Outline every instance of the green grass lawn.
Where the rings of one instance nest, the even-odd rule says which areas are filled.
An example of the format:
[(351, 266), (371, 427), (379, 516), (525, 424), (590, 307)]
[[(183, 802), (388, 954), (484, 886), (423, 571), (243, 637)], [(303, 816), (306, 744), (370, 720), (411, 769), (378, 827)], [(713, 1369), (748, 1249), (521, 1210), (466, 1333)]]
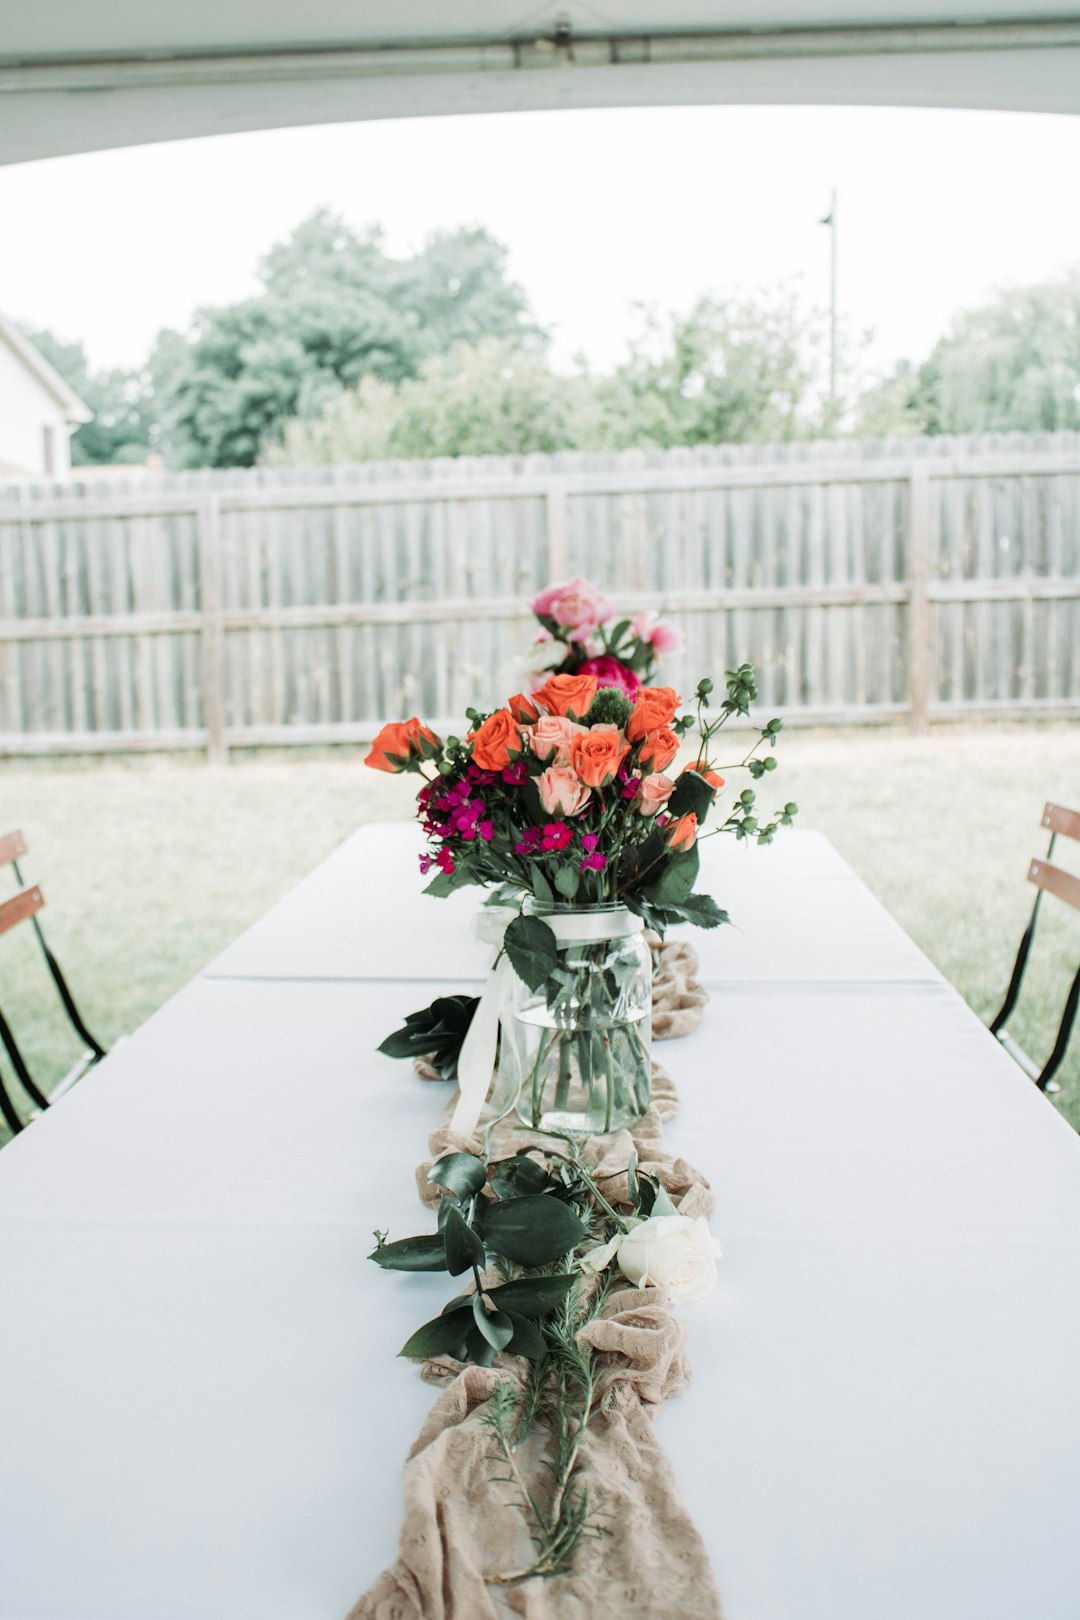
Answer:
[[(226, 769), (183, 761), (0, 764), (0, 831), (20, 826), (32, 847), (24, 875), (42, 883), (49, 903), (42, 919), (92, 1027), (107, 1045), (136, 1027), (360, 823), (408, 816), (414, 783), (366, 772), (355, 754), (244, 759)], [(789, 733), (781, 740), (781, 770), (766, 783), (765, 805), (793, 797), (800, 805), (800, 825), (822, 829), (983, 1019), (997, 1009), (1034, 893), (1024, 880), (1027, 858), (1046, 849), (1038, 818), (1045, 798), (1080, 806), (1080, 725), (941, 729), (921, 738), (890, 730)], [(35, 1066), (51, 1079), (65, 1071), (73, 1051), (55, 1017), (28, 927), (0, 939), (0, 1001)], [(1080, 960), (1080, 915), (1051, 900), (1046, 905), (1018, 1034), (1037, 1054), (1047, 1050), (1072, 974)], [(1065, 1068), (1059, 1107), (1080, 1127), (1080, 1028)], [(1080, 850), (1058, 845), (1062, 863), (1080, 867)]]

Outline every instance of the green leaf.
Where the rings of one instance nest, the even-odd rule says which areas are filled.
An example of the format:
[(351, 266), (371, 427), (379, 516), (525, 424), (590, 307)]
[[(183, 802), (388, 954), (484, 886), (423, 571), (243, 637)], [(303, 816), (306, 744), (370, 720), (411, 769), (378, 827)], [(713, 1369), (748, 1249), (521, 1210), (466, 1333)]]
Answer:
[(714, 790), (698, 772), (688, 769), (680, 774), (666, 807), (673, 816), (680, 817), (691, 812), (696, 814), (699, 825), (704, 823), (712, 806), (715, 796)]
[(691, 849), (672, 853), (659, 869), (659, 876), (643, 890), (645, 897), (655, 905), (680, 905), (688, 898), (699, 873), (699, 855), (696, 843)]
[(467, 1341), (473, 1319), (472, 1307), (468, 1306), (455, 1309), (426, 1323), (413, 1334), (398, 1353), (402, 1357), (420, 1358), (448, 1354), (460, 1360), (465, 1358)]
[(516, 1263), (528, 1266), (539, 1266), (549, 1264), (560, 1258), (577, 1245), (585, 1235), (585, 1226), (572, 1210), (555, 1198), (543, 1193), (516, 1198), (508, 1202), (492, 1204), (484, 1210), (482, 1232), (486, 1247)]
[(559, 1307), (573, 1290), (577, 1280), (571, 1272), (545, 1276), (525, 1277), (489, 1290), (488, 1295), (499, 1308), (516, 1317), (541, 1318)]
[(472, 1313), (476, 1327), (488, 1342), (498, 1352), (507, 1346), (514, 1335), (514, 1324), (509, 1316), (499, 1310), (489, 1313), (480, 1294), (474, 1294), (472, 1302)]
[(673, 1216), (679, 1213), (677, 1209), (663, 1185), (658, 1185), (651, 1212), (652, 1216)]
[(574, 899), (580, 886), (581, 878), (581, 872), (577, 867), (570, 865), (561, 867), (557, 872), (555, 878), (555, 886), (561, 895), (570, 900)]
[(639, 1184), (637, 1174), (637, 1167), (638, 1157), (635, 1149), (631, 1154), (627, 1166), (628, 1201), (636, 1208), (640, 1200)]
[(512, 1322), (513, 1335), (505, 1347), (508, 1353), (520, 1355), (533, 1360), (541, 1360), (548, 1354), (548, 1348), (544, 1337), (531, 1321), (514, 1315), (508, 1319)]
[(475, 1265), (482, 1265), (486, 1256), (483, 1243), (471, 1226), (467, 1223), (456, 1206), (452, 1206), (443, 1233), (445, 1244), (446, 1269), (455, 1277)]
[(452, 873), (438, 872), (426, 886), (423, 892), (434, 897), (443, 898), (448, 896), (456, 890), (473, 881), (459, 865)]
[(391, 1243), (381, 1244), (367, 1257), (385, 1269), (414, 1272), (434, 1272), (447, 1270), (443, 1236), (441, 1232), (402, 1239)]
[(444, 1156), (435, 1162), (428, 1173), (428, 1181), (443, 1187), (456, 1196), (463, 1199), (474, 1196), (484, 1185), (486, 1178), (486, 1169), (483, 1160), (472, 1154), (461, 1152), (456, 1152)]
[(690, 894), (680, 905), (665, 908), (668, 922), (682, 921), (707, 929), (730, 923), (730, 916), (726, 911), (720, 908), (711, 896)]
[(507, 927), (504, 937), (504, 946), (512, 966), (520, 979), (533, 991), (540, 991), (558, 966), (558, 953), (556, 939), (552, 929), (539, 918), (522, 915), (515, 918)]

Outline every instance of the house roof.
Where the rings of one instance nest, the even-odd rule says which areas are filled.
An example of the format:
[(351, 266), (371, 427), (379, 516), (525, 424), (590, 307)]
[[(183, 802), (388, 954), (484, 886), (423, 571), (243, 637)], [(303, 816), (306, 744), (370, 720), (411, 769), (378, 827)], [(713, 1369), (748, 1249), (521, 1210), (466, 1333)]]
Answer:
[(0, 340), (12, 351), (39, 383), (61, 406), (68, 421), (81, 423), (91, 421), (94, 413), (81, 399), (32, 342), (11, 322), (0, 314)]
[(809, 0), (603, 0), (452, 0), (304, 0), (189, 0), (171, 7), (131, 0), (7, 0), (0, 49), (0, 162), (226, 131), (371, 118), (562, 107), (725, 102), (889, 104), (1080, 112), (1080, 0), (1044, 0), (1028, 10), (1011, 0)]

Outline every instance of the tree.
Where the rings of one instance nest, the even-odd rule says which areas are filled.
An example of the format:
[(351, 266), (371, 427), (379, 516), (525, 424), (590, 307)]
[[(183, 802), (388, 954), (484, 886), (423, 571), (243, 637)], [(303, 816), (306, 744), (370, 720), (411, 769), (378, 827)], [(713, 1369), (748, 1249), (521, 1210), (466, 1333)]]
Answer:
[(153, 414), (147, 379), (143, 373), (114, 368), (94, 370), (90, 367), (82, 343), (61, 340), (48, 330), (28, 331), (27, 337), (94, 413), (92, 421), (80, 425), (70, 440), (73, 465), (144, 462), (153, 442)]
[(856, 425), (864, 431), (962, 434), (1004, 431), (1040, 432), (1080, 428), (1080, 267), (1050, 282), (1000, 292), (984, 306), (959, 314), (927, 358), (917, 369), (902, 361), (893, 374), (861, 400)]
[(631, 356), (600, 390), (615, 442), (625, 445), (655, 444), (659, 446), (784, 441), (822, 431), (825, 409), (821, 373), (821, 320), (802, 308), (795, 294), (785, 291), (759, 298), (700, 299), (688, 315), (662, 318), (646, 311), (644, 334), (631, 345)]
[(608, 427), (595, 387), (587, 377), (554, 375), (539, 354), (517, 348), (506, 339), (484, 338), (474, 346), (457, 344), (446, 354), (427, 359), (418, 378), (405, 380), (396, 388), (384, 380), (365, 376), (357, 388), (330, 402), (316, 419), (295, 419), (287, 425), (282, 443), (269, 446), (262, 457), (268, 463), (293, 465), (372, 459), (511, 454), (598, 447), (607, 441)]
[(184, 353), (176, 334), (163, 334), (151, 369), (161, 388), (160, 404), (171, 456), (185, 465), (251, 465), (293, 416), (313, 421), (329, 401), (369, 377), (395, 384), (418, 375), (426, 359), (452, 343), (486, 334), (534, 341), (540, 334), (528, 321), (524, 293), (506, 278), (506, 251), (481, 228), (431, 236), (421, 251), (409, 258), (395, 259), (386, 254), (379, 231), (354, 232), (339, 218), (325, 211), (314, 215), (266, 255), (260, 267), (263, 288), (256, 296), (226, 307), (199, 311)]

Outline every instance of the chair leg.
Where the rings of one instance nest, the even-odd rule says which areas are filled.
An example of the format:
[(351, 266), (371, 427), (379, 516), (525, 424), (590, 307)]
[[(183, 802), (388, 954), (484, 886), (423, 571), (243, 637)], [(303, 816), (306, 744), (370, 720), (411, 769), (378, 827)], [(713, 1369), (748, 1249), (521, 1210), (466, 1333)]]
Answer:
[(17, 1077), (24, 1090), (38, 1108), (45, 1110), (49, 1105), (48, 1099), (37, 1086), (30, 1074), (14, 1036), (2, 1012), (0, 1012), (0, 1040), (5, 1048), (11, 1061)]
[(1038, 912), (1038, 907), (1041, 891), (1037, 897), (1031, 919), (1021, 939), (1005, 998), (1001, 1008), (989, 1026), (990, 1032), (995, 1035), (1006, 1023), (1016, 1005), (1033, 939)]
[[(37, 917), (33, 915), (30, 920), (60, 998), (71, 1025), (93, 1054), (93, 1062), (99, 1061), (106, 1056), (106, 1050), (88, 1029), (80, 1013), (58, 962), (49, 947)], [(17, 881), (21, 884), (23, 880), (17, 860), (12, 865)]]
[(18, 1134), (25, 1126), (20, 1118), (8, 1093), (2, 1077), (0, 1075), (0, 1112), (13, 1135)]
[(1044, 1092), (1049, 1088), (1054, 1076), (1064, 1059), (1080, 1004), (1080, 971), (1078, 971), (1071, 986), (1053, 1050), (1038, 1078), (1037, 1085)]

